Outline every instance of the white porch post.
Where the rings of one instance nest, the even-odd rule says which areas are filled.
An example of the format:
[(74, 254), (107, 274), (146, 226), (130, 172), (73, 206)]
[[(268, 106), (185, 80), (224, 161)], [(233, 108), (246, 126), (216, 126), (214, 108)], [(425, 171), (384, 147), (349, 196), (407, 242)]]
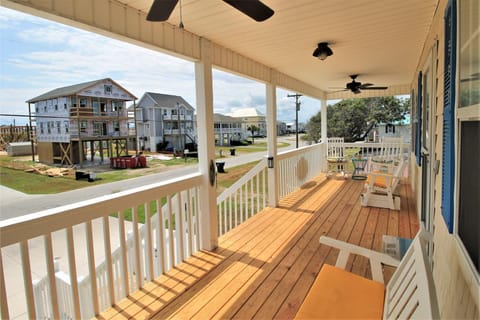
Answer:
[(320, 101), (321, 113), (321, 140), (324, 144), (327, 140), (327, 102), (325, 99), (321, 99)]
[(272, 72), (272, 83), (266, 83), (266, 100), (267, 138), (268, 152), (267, 150), (268, 157), (273, 157), (273, 168), (268, 168), (268, 197), (269, 201), (268, 205), (271, 207), (276, 207), (278, 203), (278, 199), (279, 189), (277, 181), (278, 181), (278, 163), (277, 158), (277, 119), (276, 106), (276, 87), (274, 79), (274, 72)]
[(215, 159), (214, 131), (213, 98), (212, 72), (211, 55), (211, 45), (209, 41), (205, 39), (201, 39), (201, 61), (195, 63), (196, 95), (197, 113), (199, 170), (202, 175), (202, 185), (200, 189), (201, 231), (201, 245), (202, 249), (211, 250), (218, 246), (218, 222), (216, 202), (215, 176), (216, 172)]

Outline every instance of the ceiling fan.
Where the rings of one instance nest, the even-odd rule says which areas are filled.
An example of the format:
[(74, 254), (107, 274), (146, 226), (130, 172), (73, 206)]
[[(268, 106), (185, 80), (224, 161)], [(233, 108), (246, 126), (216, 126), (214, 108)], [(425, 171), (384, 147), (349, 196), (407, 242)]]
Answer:
[[(274, 11), (259, 0), (222, 0), (225, 2), (258, 22), (264, 21), (271, 17), (274, 13)], [(166, 21), (169, 17), (174, 9), (176, 5), (179, 0), (154, 0), (150, 9), (147, 16), (147, 21)]]
[(342, 88), (341, 92), (342, 91), (349, 91), (349, 90), (355, 94), (357, 94), (361, 93), (361, 90), (385, 90), (389, 87), (383, 86), (375, 86), (371, 83), (365, 83), (357, 82), (356, 79), (358, 75), (349, 75), (352, 80), (351, 82), (347, 83), (345, 88)]

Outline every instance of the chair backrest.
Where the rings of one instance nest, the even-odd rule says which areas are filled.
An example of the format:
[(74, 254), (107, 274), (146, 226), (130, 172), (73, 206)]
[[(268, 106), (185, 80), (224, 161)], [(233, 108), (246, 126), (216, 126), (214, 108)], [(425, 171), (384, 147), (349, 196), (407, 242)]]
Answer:
[(393, 160), (403, 158), (403, 147), (404, 141), (403, 137), (384, 137), (382, 140), (380, 150), (378, 157), (385, 160)]
[(386, 288), (385, 300), (383, 318), (386, 319), (435, 319), (439, 318), (438, 304), (436, 297), (431, 268), (430, 268), (428, 256), (425, 249), (425, 243), (423, 243), (422, 231), (420, 231), (413, 241), (389, 282)]
[(344, 157), (344, 138), (342, 137), (334, 137), (330, 138), (327, 138), (327, 158), (330, 159), (343, 159)]

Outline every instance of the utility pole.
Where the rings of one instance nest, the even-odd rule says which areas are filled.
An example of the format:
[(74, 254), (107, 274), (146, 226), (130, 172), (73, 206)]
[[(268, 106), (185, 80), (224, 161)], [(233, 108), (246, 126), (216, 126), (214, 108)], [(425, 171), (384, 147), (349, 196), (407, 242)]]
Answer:
[(296, 140), (296, 146), (297, 150), (299, 146), (298, 131), (298, 113), (300, 110), (300, 104), (299, 99), (302, 95), (297, 93), (295, 94), (291, 94), (293, 95), (288, 94), (287, 97), (295, 97), (296, 105), (296, 118), (295, 122)]

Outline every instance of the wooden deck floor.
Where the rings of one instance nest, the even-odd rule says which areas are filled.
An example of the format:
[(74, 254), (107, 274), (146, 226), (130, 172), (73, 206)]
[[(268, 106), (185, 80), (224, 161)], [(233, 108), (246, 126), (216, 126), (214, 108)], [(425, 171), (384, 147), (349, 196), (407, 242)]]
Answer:
[[(359, 197), (363, 187), (363, 181), (329, 179), (319, 177), (282, 201), (278, 208), (267, 208), (220, 239), (218, 249), (213, 252), (201, 252), (101, 314), (100, 319), (148, 318), (159, 319), (173, 318), (178, 319), (194, 318), (199, 319), (251, 319), (292, 318), (301, 304), (323, 263), (334, 264), (338, 252), (326, 246), (320, 245), (318, 239), (322, 234), (380, 251), (383, 234), (412, 238), (418, 230), (418, 221), (414, 208), (410, 186), (406, 184), (400, 184), (402, 202), (400, 211), (361, 207)], [(349, 268), (354, 273), (369, 276), (369, 266), (363, 258), (355, 257), (350, 259)]]

